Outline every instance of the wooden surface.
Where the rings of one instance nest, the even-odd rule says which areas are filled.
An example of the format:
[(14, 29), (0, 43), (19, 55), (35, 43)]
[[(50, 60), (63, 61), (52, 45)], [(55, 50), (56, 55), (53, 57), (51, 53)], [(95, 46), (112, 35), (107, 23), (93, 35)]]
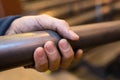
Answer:
[(16, 69), (12, 69), (7, 71), (0, 72), (0, 80), (52, 80), (48, 74), (46, 73), (41, 73), (36, 71), (32, 69), (31, 69), (17, 68)]
[(48, 72), (40, 73), (42, 72), (37, 72), (36, 70), (32, 69), (17, 68), (9, 70), (1, 72), (0, 73), (0, 80), (65, 80), (63, 79), (70, 80), (82, 80), (80, 79), (71, 73), (66, 71), (62, 71), (52, 74), (52, 75)]

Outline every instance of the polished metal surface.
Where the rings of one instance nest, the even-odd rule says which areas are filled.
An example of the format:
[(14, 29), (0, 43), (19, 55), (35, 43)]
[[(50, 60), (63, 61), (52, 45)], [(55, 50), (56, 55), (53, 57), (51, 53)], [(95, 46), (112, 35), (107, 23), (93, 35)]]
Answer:
[[(51, 31), (47, 30), (49, 31), (42, 31), (27, 33), (19, 34), (8, 36), (1, 36), (0, 39), (0, 71), (16, 67), (20, 66), (31, 65), (29, 64), (34, 64), (33, 59), (33, 54), (35, 49), (40, 46), (43, 46), (45, 42), (50, 40), (53, 41), (57, 44), (58, 40), (62, 38), (55, 32)], [(120, 31), (120, 21), (113, 21), (115, 22), (98, 23), (97, 24), (83, 25), (75, 27), (71, 27), (71, 29), (77, 33), (80, 37), (80, 40), (76, 41), (69, 41), (74, 49), (75, 50), (79, 48), (86, 48), (103, 44), (108, 43), (115, 41), (120, 40), (120, 35), (119, 37)]]

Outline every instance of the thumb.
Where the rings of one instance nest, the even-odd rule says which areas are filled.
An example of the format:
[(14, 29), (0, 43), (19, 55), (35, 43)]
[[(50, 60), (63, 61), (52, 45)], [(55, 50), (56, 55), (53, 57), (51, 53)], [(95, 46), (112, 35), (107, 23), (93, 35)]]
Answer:
[(71, 30), (69, 24), (64, 20), (59, 19), (52, 17), (48, 15), (43, 14), (43, 15), (36, 16), (36, 20), (40, 25), (39, 26), (43, 28), (41, 29), (48, 29), (56, 31), (62, 36), (65, 38), (72, 40), (78, 40), (79, 38), (79, 37), (76, 33)]

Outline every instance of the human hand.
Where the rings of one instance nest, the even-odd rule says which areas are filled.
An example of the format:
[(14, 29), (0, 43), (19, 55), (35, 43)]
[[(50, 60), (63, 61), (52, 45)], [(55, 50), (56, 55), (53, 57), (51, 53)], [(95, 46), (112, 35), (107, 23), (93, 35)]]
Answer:
[[(74, 59), (80, 59), (82, 54), (82, 50), (80, 48), (75, 54), (72, 48), (66, 39), (61, 39), (58, 43), (59, 51), (57, 48), (54, 43), (55, 42), (49, 41), (47, 41), (44, 46), (45, 47), (38, 47), (34, 52), (35, 69), (41, 72), (45, 71), (49, 69), (52, 71), (57, 70), (55, 69), (61, 68), (65, 69), (69, 67), (69, 66), (73, 60)], [(17, 19), (13, 21), (9, 29), (7, 30), (6, 35), (10, 35), (15, 34), (24, 33), (33, 31), (44, 30), (48, 29), (56, 31), (65, 38), (72, 40), (78, 40), (79, 38), (79, 36), (71, 30), (70, 29), (69, 25), (68, 24), (68, 23), (63, 20), (51, 17), (52, 16), (44, 15), (39, 15), (35, 16), (25, 16)], [(59, 49), (61, 53), (61, 55), (60, 56)]]

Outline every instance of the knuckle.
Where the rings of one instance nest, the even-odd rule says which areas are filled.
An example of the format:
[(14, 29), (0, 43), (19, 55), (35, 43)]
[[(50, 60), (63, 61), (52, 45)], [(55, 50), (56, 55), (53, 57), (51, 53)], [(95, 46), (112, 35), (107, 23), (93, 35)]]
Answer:
[(59, 20), (62, 24), (67, 25), (69, 24), (64, 20)]
[(60, 56), (56, 56), (55, 58), (50, 61), (50, 65), (49, 69), (52, 71), (54, 71), (58, 69), (60, 64), (60, 61), (61, 57)]
[(44, 61), (40, 61), (38, 65), (41, 66), (46, 66), (47, 65), (47, 61), (45, 59)]
[(73, 59), (74, 55), (73, 53), (69, 53), (69, 54), (64, 55), (64, 59), (71, 60), (69, 59)]
[(61, 57), (57, 55), (55, 55), (54, 58), (51, 59), (51, 62), (56, 63), (60, 62)]

